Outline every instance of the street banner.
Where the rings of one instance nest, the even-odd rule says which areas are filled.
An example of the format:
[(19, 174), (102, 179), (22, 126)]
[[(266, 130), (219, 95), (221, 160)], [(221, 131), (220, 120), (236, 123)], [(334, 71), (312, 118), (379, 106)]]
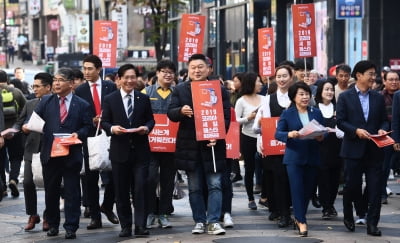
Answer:
[(314, 4), (296, 4), (292, 6), (293, 26), (294, 48), (295, 58), (303, 58), (316, 56), (316, 47), (315, 24), (315, 19)]
[(270, 155), (280, 155), (284, 154), (285, 150), (285, 143), (282, 142), (275, 139), (275, 134), (279, 117), (271, 117), (269, 118), (261, 118), (261, 135), (262, 133), (263, 154), (267, 156)]
[(98, 56), (102, 61), (102, 66), (106, 68), (109, 67), (116, 67), (116, 62), (117, 50), (116, 52), (117, 44), (117, 21), (108, 21), (98, 20), (94, 21), (93, 42), (93, 54)]
[(202, 53), (205, 29), (205, 16), (197, 15), (183, 14), (182, 16), (180, 38), (179, 42), (178, 61), (181, 62), (187, 62), (189, 58), (192, 54), (198, 53)]
[(226, 140), (225, 138), (226, 144), (226, 158), (237, 159), (240, 157), (240, 125), (236, 120), (236, 116), (235, 111), (232, 107), (231, 110), (231, 119), (229, 129), (226, 135)]
[(352, 1), (346, 0), (336, 0), (336, 19), (346, 19), (363, 18), (364, 8), (363, 9), (364, 1), (362, 0), (350, 0)]
[(173, 122), (169, 120), (166, 114), (153, 114), (155, 121), (155, 125), (151, 132), (148, 136), (149, 138), (150, 150), (153, 152), (175, 152), (176, 139), (179, 123), (177, 122)]
[(259, 61), (259, 74), (264, 77), (266, 76), (269, 77), (274, 76), (275, 70), (275, 60), (274, 33), (273, 28), (260, 28), (262, 29), (258, 29), (258, 39)]
[(191, 86), (193, 106), (194, 115), (196, 132), (196, 141), (215, 139), (225, 139), (226, 136), (224, 115), (222, 102), (221, 87), (220, 83), (217, 79), (213, 81), (195, 81), (191, 82)]

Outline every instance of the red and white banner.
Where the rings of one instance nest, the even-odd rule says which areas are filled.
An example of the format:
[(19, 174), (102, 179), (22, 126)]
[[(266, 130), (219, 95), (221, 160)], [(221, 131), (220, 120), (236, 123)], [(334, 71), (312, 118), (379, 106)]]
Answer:
[(196, 141), (215, 139), (225, 139), (226, 135), (224, 115), (222, 102), (221, 87), (220, 83), (217, 79), (213, 81), (195, 81), (191, 82), (192, 97), (196, 132)]
[(179, 62), (187, 62), (190, 56), (197, 53), (202, 53), (205, 29), (205, 16), (197, 15), (183, 14), (182, 16), (180, 38), (179, 44), (178, 59)]
[(116, 58), (117, 54), (116, 50), (117, 46), (117, 21), (106, 21), (98, 20), (94, 21), (93, 42), (93, 54), (98, 56), (102, 61), (102, 67), (116, 67)]
[(315, 19), (314, 4), (296, 4), (292, 6), (293, 26), (294, 46), (294, 50), (295, 58), (299, 58), (310, 57), (316, 56), (316, 47), (315, 24)]
[(262, 151), (264, 155), (280, 155), (284, 154), (285, 150), (285, 143), (282, 142), (275, 139), (275, 134), (279, 117), (272, 117), (270, 118), (261, 118), (261, 130), (263, 147), (263, 151)]
[(275, 70), (275, 58), (274, 33), (273, 28), (260, 28), (262, 29), (258, 29), (258, 35), (259, 69), (259, 74), (262, 76), (274, 76)]
[(153, 152), (175, 152), (177, 131), (179, 127), (179, 122), (173, 122), (169, 120), (166, 114), (153, 114), (155, 121), (155, 125), (151, 132), (148, 136), (149, 138), (150, 150)]
[(231, 110), (231, 119), (229, 129), (226, 135), (226, 140), (225, 138), (226, 144), (226, 158), (237, 159), (240, 157), (240, 125), (236, 120), (236, 116), (235, 111), (232, 107)]

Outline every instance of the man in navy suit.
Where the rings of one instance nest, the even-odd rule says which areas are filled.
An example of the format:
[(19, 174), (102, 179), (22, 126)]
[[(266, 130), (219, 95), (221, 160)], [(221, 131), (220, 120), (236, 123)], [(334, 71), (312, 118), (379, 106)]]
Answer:
[(345, 184), (343, 192), (343, 202), (344, 224), (349, 231), (355, 231), (352, 203), (361, 197), (362, 185), (362, 174), (365, 173), (368, 193), (367, 234), (375, 236), (381, 236), (381, 232), (377, 226), (380, 218), (381, 202), (381, 190), (383, 150), (377, 147), (370, 139), (370, 135), (385, 133), (389, 128), (384, 99), (382, 95), (370, 89), (376, 77), (376, 67), (371, 61), (360, 61), (355, 66), (352, 73), (352, 77), (356, 80), (355, 86), (343, 92), (339, 97), (337, 105), (337, 124), (338, 128), (344, 131), (344, 136), (340, 154), (344, 158), (345, 164), (344, 168)]
[(154, 126), (155, 122), (153, 116), (150, 100), (148, 96), (133, 89), (136, 87), (138, 71), (132, 64), (125, 64), (118, 69), (118, 79), (121, 89), (110, 94), (105, 97), (102, 105), (103, 111), (101, 125), (108, 135), (111, 135), (110, 153), (110, 157), (112, 164), (112, 170), (118, 215), (122, 229), (119, 235), (121, 237), (128, 237), (132, 235), (132, 211), (130, 201), (131, 185), (132, 179), (134, 182), (133, 195), (135, 211), (134, 215), (135, 219), (135, 236), (142, 236), (148, 235), (149, 231), (145, 229), (147, 214), (147, 201), (146, 197), (147, 179), (150, 157), (150, 148), (148, 138), (148, 134)]
[[(103, 81), (99, 74), (102, 68), (102, 61), (98, 56), (92, 55), (84, 57), (83, 64), (83, 71), (84, 77), (87, 82), (82, 84), (75, 89), (75, 94), (85, 100), (90, 104), (90, 110), (93, 115), (93, 125), (88, 136), (92, 137), (96, 135), (96, 129), (101, 113), (101, 104), (104, 97), (116, 90), (116, 85), (110, 81)], [(114, 197), (114, 192), (111, 172), (104, 172), (110, 179), (105, 187), (103, 203), (100, 208), (99, 201), (99, 189), (98, 185), (99, 177), (99, 171), (91, 171), (89, 168), (89, 159), (87, 143), (83, 143), (85, 171), (83, 192), (87, 199), (87, 203), (90, 211), (91, 222), (87, 226), (88, 230), (100, 228), (102, 227), (101, 215), (100, 211), (106, 214), (109, 221), (115, 224), (119, 223), (118, 219), (113, 212)]]
[(41, 158), (45, 188), (46, 217), (50, 228), (46, 235), (51, 236), (57, 236), (59, 231), (60, 217), (59, 201), (61, 181), (64, 180), (65, 216), (65, 220), (64, 227), (66, 231), (65, 238), (70, 239), (76, 238), (76, 231), (79, 227), (80, 207), (81, 194), (80, 193), (80, 173), (83, 157), (82, 148), (81, 144), (69, 146), (69, 154), (65, 156), (53, 157), (51, 155), (52, 146), (54, 138), (54, 133), (66, 133), (71, 134), (71, 137), (79, 138), (81, 141), (85, 141), (92, 124), (90, 110), (87, 102), (72, 93), (73, 79), (74, 79), (72, 69), (68, 68), (60, 68), (55, 75), (53, 81), (53, 90), (54, 94), (45, 96), (41, 100), (34, 111), (45, 121), (41, 143)]

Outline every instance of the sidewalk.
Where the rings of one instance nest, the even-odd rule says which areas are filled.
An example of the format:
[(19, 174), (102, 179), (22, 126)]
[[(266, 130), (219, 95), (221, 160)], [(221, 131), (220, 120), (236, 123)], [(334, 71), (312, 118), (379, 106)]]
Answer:
[[(400, 216), (400, 196), (395, 193), (400, 191), (400, 184), (395, 180), (391, 180), (389, 186), (394, 194), (389, 198), (389, 205), (382, 205), (381, 219), (379, 226), (382, 232), (383, 237), (374, 237), (366, 235), (366, 227), (357, 225), (354, 233), (348, 232), (342, 222), (343, 218), (342, 209), (342, 197), (338, 196), (335, 206), (339, 214), (338, 218), (331, 220), (321, 220), (321, 210), (310, 206), (308, 211), (309, 237), (300, 239), (292, 227), (281, 229), (277, 227), (276, 223), (268, 220), (269, 213), (264, 208), (253, 211), (247, 209), (247, 197), (243, 183), (235, 183), (232, 214), (235, 225), (233, 229), (227, 229), (226, 235), (214, 236), (205, 234), (199, 235), (192, 235), (191, 230), (194, 225), (188, 200), (187, 188), (185, 188), (186, 195), (184, 199), (174, 201), (175, 213), (169, 218), (174, 228), (168, 229), (154, 228), (150, 230), (151, 234), (148, 238), (118, 238), (120, 226), (109, 223), (105, 217), (102, 218), (103, 224), (103, 229), (89, 231), (85, 229), (90, 219), (81, 218), (80, 227), (77, 232), (77, 238), (74, 242), (136, 242), (165, 242), (173, 243), (178, 242), (182, 243), (187, 242), (218, 242), (222, 243), (229, 242), (251, 243), (262, 242), (400, 242), (400, 232), (399, 228)], [(24, 232), (23, 228), (28, 218), (25, 214), (25, 210), (22, 185), (20, 183), (20, 197), (15, 199), (10, 197), (4, 198), (0, 205), (0, 225), (2, 242), (70, 242), (64, 239), (64, 231), (62, 227), (63, 217), (61, 221), (60, 234), (56, 237), (47, 237), (45, 232), (41, 231), (42, 224), (37, 224), (35, 229), (30, 232)], [(43, 212), (44, 206), (44, 192), (41, 188), (38, 193), (38, 212)], [(259, 194), (256, 198), (258, 201)]]

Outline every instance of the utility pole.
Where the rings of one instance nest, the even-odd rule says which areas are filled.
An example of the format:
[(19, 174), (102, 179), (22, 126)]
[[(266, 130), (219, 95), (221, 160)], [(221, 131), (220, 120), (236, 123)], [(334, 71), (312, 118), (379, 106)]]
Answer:
[(5, 68), (9, 68), (8, 62), (8, 58), (7, 54), (8, 50), (7, 32), (7, 24), (6, 15), (7, 17), (6, 2), (8, 0), (3, 0), (3, 11), (4, 19), (3, 17), (4, 23), (4, 32), (3, 30), (4, 36), (4, 44), (5, 62)]

